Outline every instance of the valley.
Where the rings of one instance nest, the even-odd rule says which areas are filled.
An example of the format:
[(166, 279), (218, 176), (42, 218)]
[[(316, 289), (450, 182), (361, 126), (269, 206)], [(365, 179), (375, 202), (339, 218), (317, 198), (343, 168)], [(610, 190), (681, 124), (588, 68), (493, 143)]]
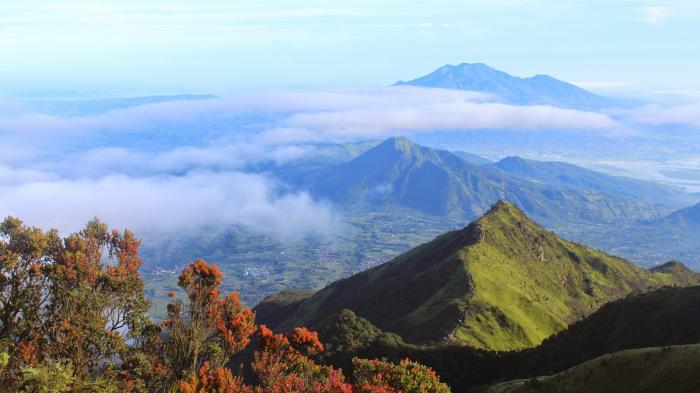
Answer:
[(556, 162), (540, 162), (513, 157), (508, 157), (496, 163), (467, 156), (467, 161), (455, 154), (418, 145), (405, 138), (392, 138), (385, 141), (324, 147), (333, 153), (323, 156), (323, 161), (306, 161), (278, 166), (266, 165), (259, 169), (274, 175), (290, 190), (310, 190), (315, 197), (330, 203), (338, 219), (325, 236), (289, 242), (257, 234), (243, 228), (204, 228), (194, 232), (145, 239), (143, 253), (147, 262), (144, 268), (149, 298), (154, 301), (154, 316), (163, 317), (167, 292), (176, 286), (177, 268), (187, 261), (202, 257), (220, 264), (227, 277), (225, 287), (240, 289), (247, 304), (254, 305), (267, 295), (286, 288), (319, 289), (328, 283), (384, 262), (451, 229), (462, 228), (487, 210), (494, 201), (504, 198), (517, 204), (536, 222), (563, 237), (631, 260), (648, 268), (676, 258), (698, 268), (700, 241), (696, 228), (665, 224), (664, 216), (695, 201), (696, 197), (679, 189), (638, 180), (607, 175), (569, 164)]

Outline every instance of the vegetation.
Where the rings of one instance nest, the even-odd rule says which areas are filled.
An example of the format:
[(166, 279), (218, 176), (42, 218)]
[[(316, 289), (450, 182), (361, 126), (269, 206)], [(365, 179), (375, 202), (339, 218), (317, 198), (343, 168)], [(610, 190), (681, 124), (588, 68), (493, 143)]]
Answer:
[(696, 230), (700, 229), (700, 203), (695, 205), (678, 211), (673, 213), (661, 220), (660, 220), (662, 224), (679, 226), (687, 230)]
[[(142, 270), (148, 299), (153, 302), (152, 316), (157, 319), (167, 318), (168, 290), (177, 290), (177, 281), (182, 262), (199, 258), (217, 261), (227, 277), (223, 286), (227, 291), (238, 289), (245, 304), (255, 305), (268, 295), (289, 288), (317, 290), (328, 284), (391, 259), (449, 230), (453, 230), (487, 211), (491, 203), (502, 197), (512, 201), (537, 222), (561, 236), (649, 266), (672, 259), (682, 260), (692, 265), (700, 262), (699, 232), (664, 221), (642, 223), (639, 219), (653, 219), (669, 212), (674, 208), (697, 201), (697, 197), (651, 183), (609, 176), (568, 164), (531, 161), (510, 157), (492, 165), (473, 165), (452, 153), (421, 147), (405, 139), (395, 138), (387, 141), (322, 147), (334, 151), (329, 157), (280, 166), (263, 166), (255, 170), (270, 171), (294, 188), (314, 189), (317, 197), (330, 198), (340, 203), (339, 220), (343, 225), (324, 239), (305, 239), (291, 243), (282, 243), (275, 239), (238, 228), (213, 231), (209, 228), (175, 235), (144, 239), (142, 254), (146, 263)], [(440, 176), (421, 176), (431, 170)]]
[[(105, 224), (93, 219), (81, 232), (62, 239), (54, 229), (47, 232), (23, 225), (19, 219), (9, 218), (0, 223), (0, 384), (7, 391), (59, 393), (68, 392), (180, 392), (184, 393), (291, 392), (343, 393), (358, 392), (450, 392), (431, 369), (407, 360), (397, 364), (376, 360), (355, 359), (355, 375), (348, 381), (340, 369), (316, 363), (312, 357), (325, 349), (316, 334), (301, 326), (285, 334), (276, 334), (263, 325), (256, 326), (254, 312), (241, 304), (237, 292), (221, 293), (223, 274), (215, 265), (199, 260), (191, 263), (180, 274), (178, 284), (187, 299), (179, 299), (172, 292), (166, 320), (158, 324), (151, 322), (146, 315), (148, 307), (138, 269), (141, 264), (138, 254), (140, 242), (129, 232), (109, 231)], [(253, 353), (252, 361), (236, 369), (231, 362), (232, 356), (250, 347)]]
[[(416, 144), (404, 138), (390, 138), (348, 162), (312, 171), (304, 175), (295, 176), (286, 180), (299, 181), (299, 185), (310, 188), (316, 196), (333, 200), (345, 205), (361, 201), (376, 207), (386, 203), (393, 203), (432, 215), (443, 216), (457, 216), (463, 219), (472, 219), (484, 213), (494, 201), (504, 198), (515, 203), (537, 220), (545, 223), (604, 222), (633, 218), (638, 219), (655, 219), (671, 211), (648, 201), (650, 195), (662, 195), (663, 200), (672, 200), (667, 195), (674, 195), (661, 187), (629, 180), (623, 188), (609, 177), (579, 168), (566, 168), (564, 175), (571, 173), (579, 178), (567, 182), (567, 186), (562, 186), (562, 180), (551, 182), (552, 178), (560, 178), (559, 173), (565, 170), (545, 163), (546, 176), (542, 176), (541, 170), (530, 176), (516, 177), (499, 167), (490, 165), (482, 166), (471, 163), (447, 151), (430, 149)], [(599, 188), (590, 187), (592, 174), (597, 175)]]
[[(670, 284), (698, 283), (698, 277), (688, 270), (686, 275), (682, 269), (649, 271), (641, 269), (626, 261), (561, 239), (532, 222), (514, 205), (501, 201), (481, 218), (462, 230), (447, 233), (389, 262), (332, 284), (312, 296), (276, 309), (276, 321), (286, 312), (286, 317), (275, 327), (284, 330), (299, 326), (314, 326), (330, 315), (348, 308), (383, 331), (396, 333), (408, 342), (421, 343), (457, 341), (475, 348), (493, 350), (512, 350), (532, 347), (576, 321), (592, 313), (605, 303), (633, 293), (639, 293)], [(263, 318), (269, 318), (261, 307), (258, 311)], [(269, 299), (264, 305), (269, 308), (273, 300)]]
[(697, 370), (700, 369), (700, 345), (662, 347), (628, 350), (603, 356), (552, 376), (531, 378), (502, 383), (486, 388), (474, 389), (473, 393), (586, 393), (609, 392), (641, 393), (645, 392), (670, 393), (692, 393), (700, 390), (700, 377)]
[[(410, 249), (417, 244), (427, 242), (438, 234), (457, 227), (462, 221), (443, 219), (398, 206), (386, 206), (380, 209), (368, 208), (347, 209), (341, 213), (342, 228), (327, 239), (306, 239), (291, 243), (283, 243), (265, 236), (257, 235), (235, 228), (230, 228), (224, 231), (204, 231), (190, 235), (179, 233), (177, 238), (163, 239), (145, 239), (141, 252), (144, 262), (141, 272), (145, 282), (147, 298), (153, 302), (151, 317), (161, 320), (167, 317), (168, 292), (172, 290), (179, 294), (178, 276), (183, 267), (182, 261), (199, 259), (216, 260), (225, 276), (222, 288), (228, 291), (239, 289), (242, 302), (248, 305), (255, 305), (268, 295), (291, 288), (302, 288), (308, 290), (317, 290), (327, 284), (384, 262)], [(250, 274), (251, 267), (262, 273), (258, 275)]]
[(489, 166), (515, 177), (537, 183), (562, 188), (594, 191), (609, 195), (613, 195), (628, 199), (644, 201), (651, 205), (657, 204), (670, 207), (686, 206), (694, 201), (694, 197), (680, 189), (651, 182), (618, 176), (612, 176), (564, 162), (546, 162), (530, 160), (515, 156), (503, 158), (503, 159)]
[(529, 359), (528, 366), (522, 367), (521, 375), (547, 374), (558, 372), (582, 362), (613, 352), (625, 349), (700, 343), (700, 285), (684, 288), (666, 287), (652, 292), (630, 297), (609, 303), (590, 316), (570, 326), (565, 330), (549, 338), (537, 348), (522, 352), (521, 357)]
[(533, 378), (542, 375), (556, 374), (576, 365), (609, 353), (630, 349), (700, 343), (700, 286), (686, 287), (665, 287), (648, 293), (631, 296), (605, 305), (591, 315), (550, 338), (537, 347), (519, 351), (503, 352), (485, 351), (451, 343), (424, 345), (406, 344), (399, 336), (381, 331), (366, 320), (345, 309), (315, 326), (321, 339), (327, 344), (323, 359), (333, 364), (347, 368), (353, 357), (384, 357), (396, 361), (406, 357), (430, 366), (438, 372), (444, 381), (456, 391), (504, 380)]

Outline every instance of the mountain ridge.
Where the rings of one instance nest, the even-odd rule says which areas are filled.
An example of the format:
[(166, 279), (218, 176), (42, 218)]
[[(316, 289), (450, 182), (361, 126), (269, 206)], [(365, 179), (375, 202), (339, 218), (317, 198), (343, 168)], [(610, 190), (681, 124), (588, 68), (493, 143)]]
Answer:
[(663, 225), (673, 225), (695, 230), (700, 230), (700, 203), (677, 211), (657, 221)]
[(536, 161), (517, 156), (507, 156), (498, 161), (486, 166), (516, 177), (538, 183), (567, 188), (592, 190), (631, 199), (641, 199), (653, 204), (660, 204), (668, 206), (682, 206), (692, 199), (679, 195), (678, 189), (647, 181), (618, 176), (609, 175), (566, 162), (558, 161)]
[(394, 203), (434, 215), (451, 215), (472, 219), (484, 213), (496, 200), (504, 198), (517, 204), (538, 221), (586, 221), (605, 222), (615, 219), (654, 219), (669, 211), (640, 199), (626, 198), (580, 187), (563, 187), (559, 184), (541, 184), (512, 175), (492, 165), (477, 165), (470, 163), (448, 151), (433, 149), (416, 144), (405, 138), (397, 137), (388, 139), (349, 161), (316, 173), (312, 176), (307, 185), (315, 196), (341, 203), (353, 203), (366, 202), (372, 204)]
[[(348, 308), (383, 331), (392, 332), (413, 343), (440, 342), (460, 342), (474, 348), (508, 350), (532, 347), (581, 318), (586, 317), (606, 302), (678, 281), (671, 273), (646, 271), (626, 261), (561, 239), (532, 222), (514, 205), (502, 201), (495, 204), (489, 212), (463, 229), (446, 233), (386, 263), (333, 283), (311, 296), (300, 301), (274, 328), (285, 330), (298, 326), (312, 326), (332, 314)], [(255, 310), (268, 308), (270, 302), (263, 300)]]
[(482, 63), (464, 63), (457, 65), (445, 65), (426, 75), (409, 81), (398, 81), (393, 86), (410, 86), (475, 91), (496, 95), (507, 103), (521, 105), (549, 105), (575, 109), (583, 109), (590, 110), (603, 108), (612, 105), (610, 100), (592, 93), (572, 84), (559, 80), (548, 75), (539, 74), (531, 77), (524, 78), (516, 77)]

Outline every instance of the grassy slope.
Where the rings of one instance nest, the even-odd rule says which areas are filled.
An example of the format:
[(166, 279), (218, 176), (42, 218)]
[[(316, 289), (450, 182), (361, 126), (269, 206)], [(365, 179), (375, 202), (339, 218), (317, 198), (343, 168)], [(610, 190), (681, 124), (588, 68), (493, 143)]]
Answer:
[(387, 357), (394, 362), (407, 357), (430, 366), (457, 392), (476, 386), (490, 384), (494, 381), (512, 380), (559, 373), (567, 369), (609, 353), (630, 349), (676, 345), (688, 345), (700, 343), (700, 286), (681, 288), (666, 287), (651, 292), (622, 299), (607, 304), (590, 316), (547, 340), (538, 347), (516, 352), (490, 352), (455, 344), (419, 345), (406, 344), (397, 336), (381, 332), (370, 323), (348, 311), (344, 311), (314, 326), (330, 352), (323, 355), (326, 360), (349, 371), (353, 356), (373, 358)]
[(455, 331), (456, 337), (474, 347), (501, 350), (517, 349), (537, 345), (544, 339), (599, 308), (602, 304), (634, 292), (645, 291), (674, 281), (670, 274), (649, 272), (638, 268), (626, 261), (561, 239), (530, 221), (516, 208), (509, 204), (504, 204), (476, 222), (482, 235), (481, 241), (462, 250), (461, 258), (467, 265), (475, 287), (470, 300), (465, 323)]
[(635, 393), (649, 392), (660, 393), (668, 392), (679, 393), (694, 393), (700, 391), (700, 344), (693, 345), (650, 348), (628, 350), (607, 355), (582, 364), (555, 375), (507, 382), (495, 385), (488, 388), (473, 390), (480, 393), (576, 393), (618, 392)]
[(612, 352), (625, 349), (665, 345), (678, 345), (700, 343), (700, 285), (683, 288), (666, 288), (608, 303), (595, 313), (556, 335), (547, 339), (540, 347), (522, 352), (520, 356), (529, 361), (522, 370), (527, 375), (558, 372), (581, 362)]
[(455, 256), (454, 250), (458, 250), (474, 240), (472, 231), (468, 228), (463, 230), (450, 232), (389, 262), (332, 284), (301, 303), (292, 315), (275, 328), (286, 329), (302, 325), (311, 325), (344, 308), (350, 309), (371, 321), (382, 330), (395, 332), (412, 339), (420, 341), (440, 338), (450, 330), (459, 316), (458, 307), (469, 294), (468, 277), (465, 267)]
[(509, 350), (531, 347), (577, 320), (592, 313), (603, 304), (631, 293), (644, 291), (675, 281), (671, 273), (645, 271), (626, 261), (560, 239), (527, 219), (523, 213), (511, 204), (499, 203), (486, 215), (463, 230), (447, 233), (387, 263), (332, 284), (295, 306), (275, 328), (286, 329), (301, 325), (312, 325), (345, 308), (350, 309), (382, 330), (399, 334), (407, 341), (417, 343), (450, 339), (465, 343), (474, 348)]

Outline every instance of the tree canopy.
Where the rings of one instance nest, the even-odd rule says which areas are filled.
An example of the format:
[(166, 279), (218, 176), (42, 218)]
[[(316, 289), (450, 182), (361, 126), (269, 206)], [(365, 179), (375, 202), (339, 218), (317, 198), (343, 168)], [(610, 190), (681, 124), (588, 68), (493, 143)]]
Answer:
[[(324, 348), (316, 333), (302, 327), (283, 333), (275, 333), (263, 325), (256, 325), (254, 312), (240, 302), (238, 292), (220, 293), (224, 275), (217, 266), (200, 259), (189, 264), (179, 275), (179, 286), (186, 295), (184, 302), (171, 293), (167, 319), (157, 324), (148, 318), (149, 307), (139, 269), (142, 263), (139, 254), (140, 241), (129, 231), (110, 230), (107, 225), (94, 218), (82, 230), (63, 239), (56, 230), (45, 231), (25, 225), (18, 218), (6, 218), (0, 225), (0, 384), (11, 391), (56, 393), (83, 392), (280, 393), (310, 392), (317, 393), (377, 393), (450, 392), (432, 370), (407, 359), (396, 365), (382, 360), (354, 359), (354, 373), (346, 376), (342, 370), (317, 362), (316, 357)], [(235, 366), (232, 357), (246, 351), (253, 353), (249, 364)]]

